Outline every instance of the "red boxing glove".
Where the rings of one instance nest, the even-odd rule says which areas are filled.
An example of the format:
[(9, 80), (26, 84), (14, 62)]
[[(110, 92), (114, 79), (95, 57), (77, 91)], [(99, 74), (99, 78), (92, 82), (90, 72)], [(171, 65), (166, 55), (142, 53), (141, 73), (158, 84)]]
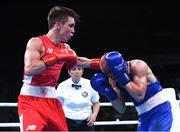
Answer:
[(59, 53), (55, 51), (53, 53), (45, 55), (42, 59), (47, 66), (49, 66), (60, 62), (61, 61), (67, 63), (71, 63), (76, 64), (77, 62), (77, 56), (73, 54), (68, 52), (68, 49), (67, 51), (61, 50)]
[(91, 59), (90, 69), (91, 68), (96, 70), (100, 70), (100, 58), (95, 58)]
[(42, 59), (46, 65), (47, 66), (53, 65), (54, 64), (58, 62), (58, 56), (56, 54), (53, 53), (45, 55)]
[(73, 50), (69, 49), (68, 51), (68, 55), (69, 54), (75, 57), (72, 59), (67, 60), (65, 64), (65, 67), (68, 69), (70, 69), (74, 67), (77, 63), (78, 58)]

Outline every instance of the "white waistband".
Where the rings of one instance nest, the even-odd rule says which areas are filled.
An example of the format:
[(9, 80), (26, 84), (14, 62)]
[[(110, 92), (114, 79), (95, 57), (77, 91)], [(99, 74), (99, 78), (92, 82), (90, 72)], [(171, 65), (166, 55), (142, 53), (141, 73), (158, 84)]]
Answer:
[(159, 92), (150, 98), (142, 104), (138, 106), (136, 106), (136, 109), (138, 113), (138, 115), (142, 114), (146, 112), (159, 105), (160, 104), (161, 104), (167, 101), (167, 100), (162, 91)]
[(37, 86), (31, 85), (24, 83), (21, 89), (20, 94), (21, 95), (26, 95), (38, 97), (53, 98), (57, 98), (56, 96), (56, 92), (55, 87), (49, 86)]

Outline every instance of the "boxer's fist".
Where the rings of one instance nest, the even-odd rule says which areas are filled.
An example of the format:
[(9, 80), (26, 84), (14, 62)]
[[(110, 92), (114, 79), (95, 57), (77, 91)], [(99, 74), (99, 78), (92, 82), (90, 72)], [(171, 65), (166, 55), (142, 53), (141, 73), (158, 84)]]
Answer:
[(114, 52), (110, 52), (104, 55), (101, 59), (101, 70), (105, 72), (105, 73), (110, 75), (110, 76), (112, 75), (114, 79), (116, 79), (119, 85), (122, 86), (126, 85), (130, 80), (129, 76), (128, 76), (126, 67), (126, 63), (123, 58), (121, 54), (119, 52), (113, 51)]
[(100, 70), (100, 58), (95, 58), (91, 59), (90, 69), (91, 68), (96, 70)]
[(92, 88), (98, 92), (99, 93), (106, 96), (109, 101), (112, 101), (118, 98), (116, 93), (109, 84), (109, 80), (108, 77), (101, 73), (96, 73), (91, 79), (90, 81)]

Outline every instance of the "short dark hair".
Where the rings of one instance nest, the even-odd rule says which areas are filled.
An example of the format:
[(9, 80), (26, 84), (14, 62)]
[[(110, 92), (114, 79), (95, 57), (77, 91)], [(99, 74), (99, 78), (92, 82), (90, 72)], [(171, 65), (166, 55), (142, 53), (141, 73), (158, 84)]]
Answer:
[(73, 17), (77, 23), (79, 20), (79, 15), (73, 10), (69, 8), (62, 6), (55, 6), (53, 7), (52, 7), (48, 14), (47, 20), (48, 22), (49, 29), (51, 29), (57, 21), (62, 22), (60, 23), (65, 23), (68, 17)]
[(65, 68), (69, 71), (73, 70), (73, 68), (81, 68), (84, 72), (84, 68), (79, 66), (75, 66), (70, 68)]

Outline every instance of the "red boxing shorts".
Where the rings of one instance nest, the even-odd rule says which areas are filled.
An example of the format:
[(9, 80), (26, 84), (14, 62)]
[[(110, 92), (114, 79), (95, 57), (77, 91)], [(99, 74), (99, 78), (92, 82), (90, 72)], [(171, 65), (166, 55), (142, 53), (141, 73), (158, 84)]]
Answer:
[(21, 94), (18, 98), (18, 111), (20, 122), (20, 126), (21, 130), (26, 131), (68, 131), (66, 122), (63, 109), (58, 99), (54, 98), (50, 98), (34, 97), (22, 95)]
[(68, 130), (63, 109), (62, 110), (62, 106), (60, 102), (57, 98), (51, 96), (51, 95), (55, 96), (52, 93), (53, 90), (48, 88), (48, 92), (49, 90), (51, 94), (46, 94), (46, 96), (40, 97), (29, 95), (30, 94), (36, 95), (35, 94), (35, 90), (37, 92), (38, 87), (36, 90), (30, 87), (31, 91), (30, 93), (27, 92), (28, 87), (26, 87), (26, 89), (25, 93), (23, 90), (24, 88), (22, 88), (21, 93), (18, 98), (18, 111), (20, 122), (20, 127), (21, 131), (68, 131)]

